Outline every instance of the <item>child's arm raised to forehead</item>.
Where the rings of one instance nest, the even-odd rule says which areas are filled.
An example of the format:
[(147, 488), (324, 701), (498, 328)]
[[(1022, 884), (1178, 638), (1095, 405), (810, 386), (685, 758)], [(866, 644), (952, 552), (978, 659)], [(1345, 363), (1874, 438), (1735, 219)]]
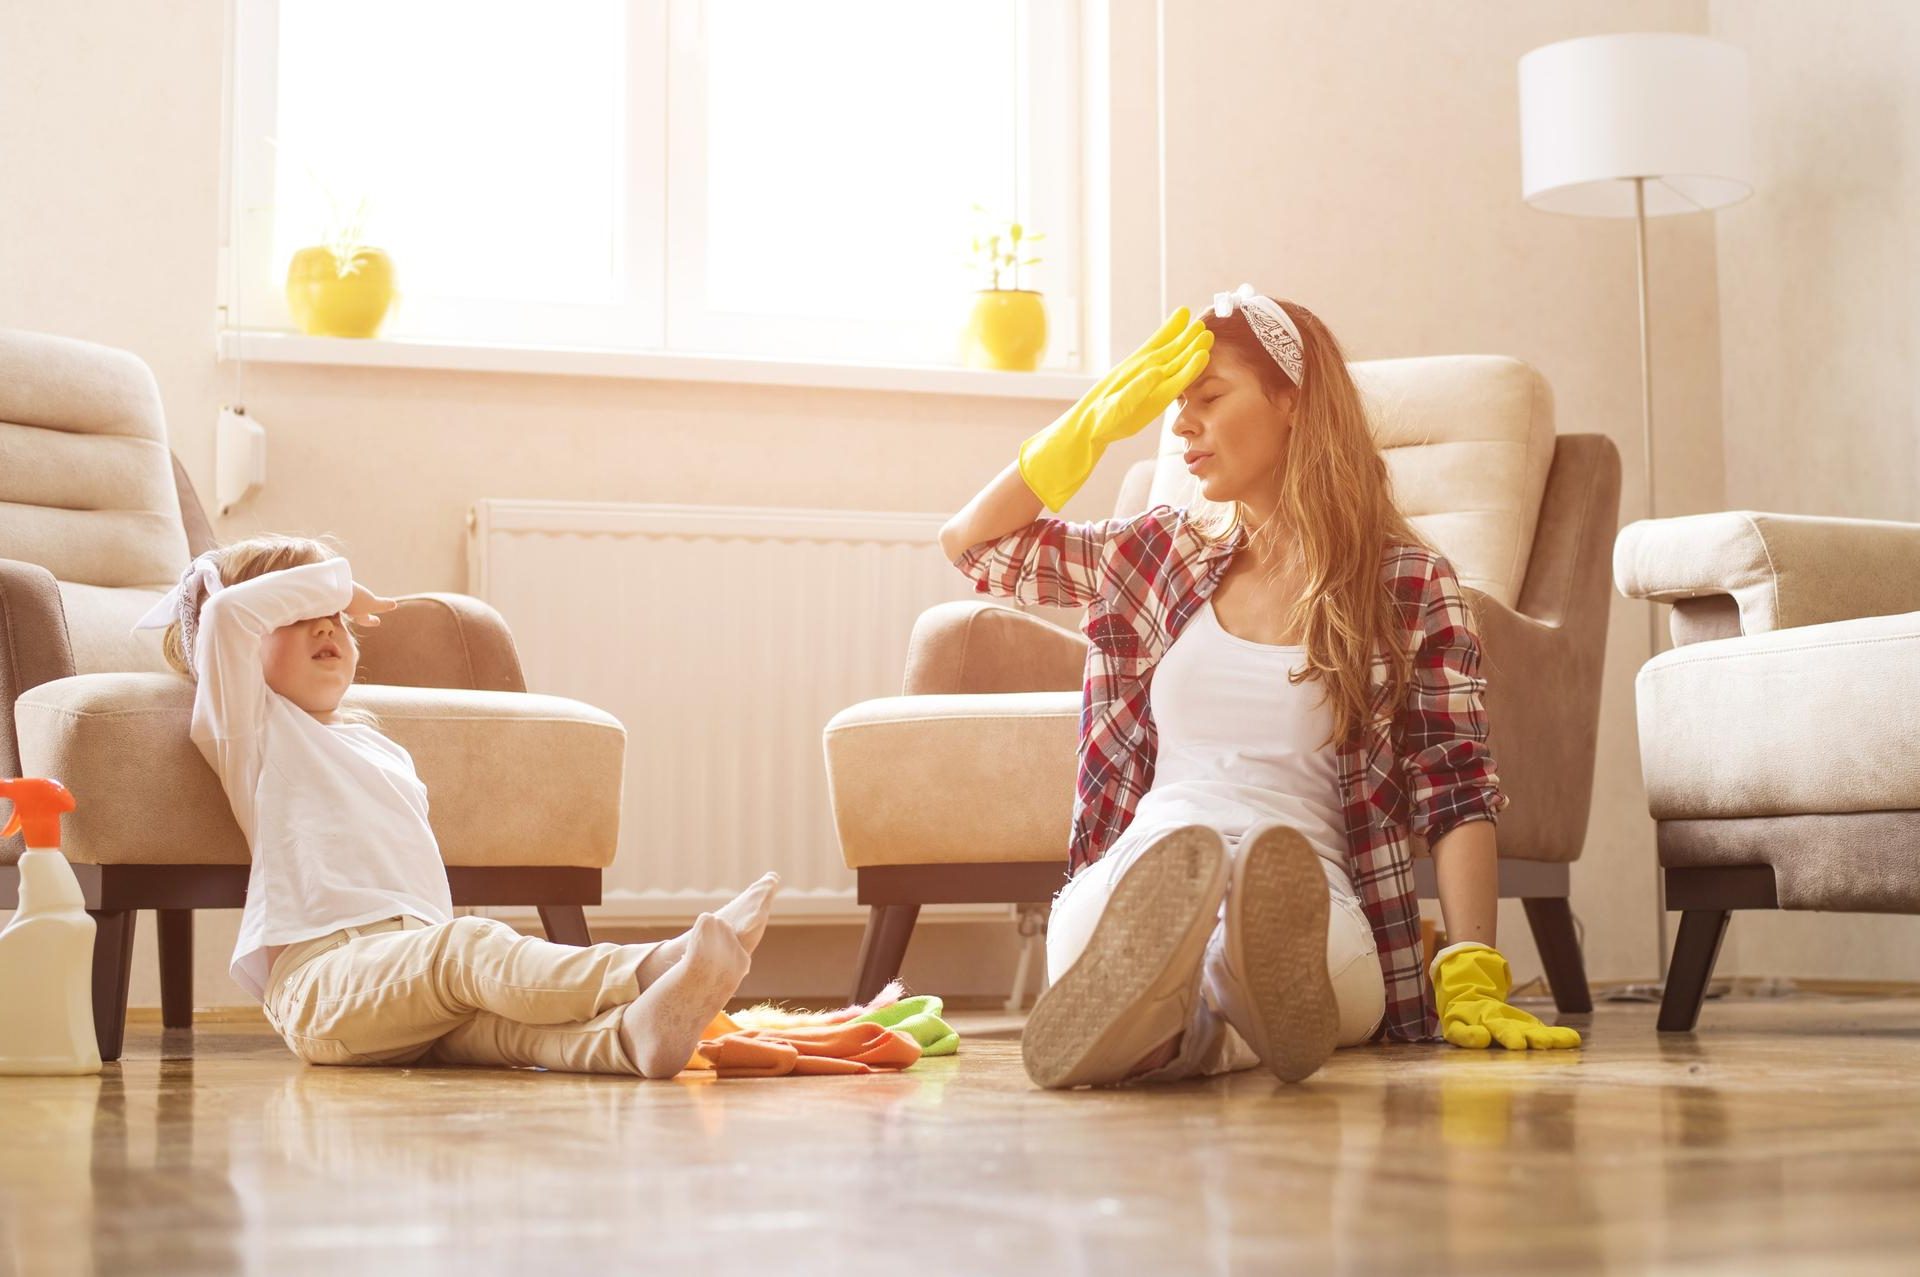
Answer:
[(300, 620), (345, 611), (355, 598), (351, 566), (343, 557), (268, 573), (222, 589), (203, 603), (194, 645), (197, 684), (190, 734), (211, 756), (232, 796), (236, 781), (251, 782), (232, 769), (248, 770), (232, 746), (256, 735), (264, 720), (268, 691), (262, 659), (262, 641), (277, 628)]

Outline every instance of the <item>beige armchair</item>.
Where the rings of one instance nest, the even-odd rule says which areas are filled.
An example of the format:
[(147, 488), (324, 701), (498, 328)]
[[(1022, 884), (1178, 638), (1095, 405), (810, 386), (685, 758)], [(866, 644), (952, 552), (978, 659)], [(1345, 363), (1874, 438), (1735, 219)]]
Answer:
[[(136, 910), (157, 910), (163, 1024), (188, 1027), (192, 1011), (192, 910), (243, 905), (250, 857), (219, 783), (187, 736), (193, 685), (165, 666), (156, 632), (135, 637), (128, 628), (214, 538), (186, 475), (168, 451), (157, 386), (149, 369), (131, 354), (70, 339), (0, 330), (0, 775), (45, 775), (64, 781), (79, 804), (66, 821), (64, 844), (95, 920), (94, 1008), (101, 1055), (110, 1061), (120, 1054)], [(619, 721), (594, 708), (558, 697), (527, 695), (510, 635), (498, 613), (471, 597), (431, 594), (408, 597), (364, 638), (361, 679), (347, 703), (376, 713), (383, 729), (410, 751), (431, 795), (431, 820), (445, 856), (455, 905), (536, 905), (551, 939), (588, 944), (583, 906), (600, 902), (601, 873), (615, 854), (625, 736)], [(19, 841), (0, 839), (0, 909), (17, 904)]]
[[(1456, 356), (1360, 362), (1350, 367), (1365, 396), (1403, 509), (1452, 561), (1481, 620), (1492, 749), (1511, 805), (1500, 819), (1500, 894), (1522, 899), (1559, 1009), (1592, 1009), (1568, 902), (1569, 864), (1581, 855), (1591, 798), (1610, 587), (1607, 569), (1619, 505), (1619, 458), (1611, 440), (1599, 435), (1555, 436), (1550, 389), (1530, 366), (1501, 356)], [(1001, 602), (946, 603), (923, 614), (911, 638), (903, 695), (860, 703), (837, 714), (824, 732), (830, 791), (842, 851), (870, 913), (853, 992), (863, 1000), (897, 973), (921, 907), (927, 903), (1045, 902), (1063, 883), (1072, 809), (1085, 639)], [(1168, 422), (1157, 462), (1139, 462), (1127, 475), (1114, 513), (1121, 518), (1161, 502), (1184, 507), (1194, 495)], [(1436, 895), (1431, 862), (1416, 839), (1416, 877), (1423, 897)]]
[(1635, 678), (1641, 760), (1669, 909), (1682, 911), (1657, 1027), (1679, 1032), (1693, 1029), (1732, 909), (1767, 909), (1920, 914), (1920, 733), (1909, 697), (1920, 692), (1920, 524), (1737, 511), (1637, 522), (1620, 531), (1613, 556), (1616, 584), (1628, 596), (1670, 603), (1674, 648), (1654, 656)]

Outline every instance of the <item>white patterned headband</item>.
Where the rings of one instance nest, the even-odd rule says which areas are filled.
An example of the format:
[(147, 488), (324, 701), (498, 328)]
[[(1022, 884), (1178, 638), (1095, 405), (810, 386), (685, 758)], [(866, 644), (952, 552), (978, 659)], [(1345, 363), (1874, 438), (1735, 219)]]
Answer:
[(1226, 318), (1239, 308), (1263, 346), (1296, 386), (1302, 385), (1304, 365), (1302, 340), (1293, 320), (1277, 302), (1253, 290), (1250, 284), (1244, 283), (1236, 291), (1214, 293), (1213, 312), (1217, 318)]
[(213, 551), (207, 551), (192, 561), (174, 587), (151, 607), (133, 626), (134, 631), (164, 627), (175, 622), (179, 622), (181, 647), (189, 669), (194, 669), (194, 644), (199, 616), (204, 599), (219, 593), (223, 585)]

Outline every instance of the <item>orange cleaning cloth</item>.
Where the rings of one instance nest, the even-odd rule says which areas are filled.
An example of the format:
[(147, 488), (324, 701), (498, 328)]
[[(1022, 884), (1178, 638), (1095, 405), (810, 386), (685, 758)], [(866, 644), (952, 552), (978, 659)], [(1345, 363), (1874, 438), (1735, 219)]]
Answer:
[[(723, 1011), (717, 1013), (701, 1035), (702, 1045), (741, 1031), (741, 1026)], [(688, 1070), (713, 1071), (715, 1067), (713, 1060), (702, 1054), (700, 1049), (696, 1049), (687, 1066)]]
[(753, 1029), (729, 1033), (702, 1042), (693, 1067), (711, 1067), (723, 1078), (768, 1077), (866, 1073), (905, 1069), (919, 1060), (922, 1048), (911, 1036), (868, 1022), (771, 1029)]

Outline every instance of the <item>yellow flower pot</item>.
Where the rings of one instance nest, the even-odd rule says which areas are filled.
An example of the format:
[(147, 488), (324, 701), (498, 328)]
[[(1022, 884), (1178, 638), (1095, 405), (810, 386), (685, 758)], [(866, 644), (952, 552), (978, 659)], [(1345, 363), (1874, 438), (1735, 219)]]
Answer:
[(343, 275), (333, 250), (322, 245), (300, 249), (291, 260), (286, 285), (286, 298), (294, 320), (305, 334), (361, 338), (375, 337), (395, 296), (393, 266), (387, 254), (378, 248), (357, 249)]
[(1037, 368), (1047, 341), (1047, 321), (1041, 293), (1030, 290), (979, 290), (963, 338), (962, 360), (967, 367), (1027, 371)]

